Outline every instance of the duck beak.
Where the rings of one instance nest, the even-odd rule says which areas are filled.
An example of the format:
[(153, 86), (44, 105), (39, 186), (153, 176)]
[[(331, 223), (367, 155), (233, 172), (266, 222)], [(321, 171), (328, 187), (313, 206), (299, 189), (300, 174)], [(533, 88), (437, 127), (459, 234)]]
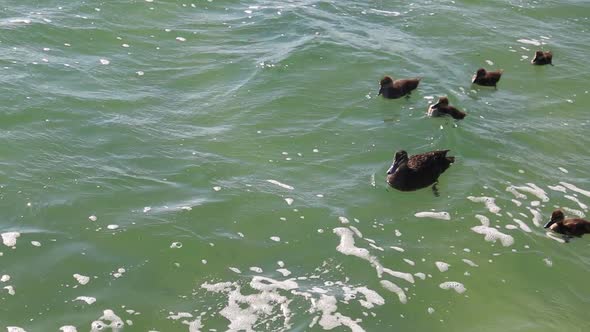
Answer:
[(547, 222), (544, 226), (545, 229), (550, 228), (555, 222), (552, 220), (551, 220)]
[(394, 174), (397, 169), (399, 164), (394, 162), (389, 169), (388, 168), (387, 175)]
[(440, 101), (430, 106), (432, 108), (438, 108), (440, 104)]

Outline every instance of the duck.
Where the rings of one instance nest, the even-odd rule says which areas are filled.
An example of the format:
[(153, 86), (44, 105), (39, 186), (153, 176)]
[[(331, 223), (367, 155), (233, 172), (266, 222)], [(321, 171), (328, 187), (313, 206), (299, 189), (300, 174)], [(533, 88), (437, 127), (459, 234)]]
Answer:
[(455, 162), (455, 157), (446, 155), (451, 150), (437, 150), (414, 155), (409, 157), (407, 151), (401, 150), (395, 153), (393, 163), (387, 172), (387, 183), (392, 187), (400, 191), (413, 191), (433, 185), (432, 189), (435, 196), (438, 196), (438, 190), (436, 186), (439, 176), (447, 170), (451, 164)]
[(385, 76), (380, 82), (380, 89), (378, 95), (382, 95), (385, 99), (395, 99), (399, 98), (403, 96), (409, 96), (411, 92), (417, 88), (420, 82), (421, 78), (415, 78), (394, 80), (389, 76)]
[(428, 108), (428, 115), (432, 117), (442, 116), (449, 115), (455, 119), (463, 119), (467, 114), (454, 107), (449, 105), (449, 101), (447, 97), (439, 97), (438, 102), (432, 105)]
[(564, 235), (566, 242), (569, 242), (569, 238), (574, 237), (581, 237), (582, 235), (590, 233), (590, 222), (586, 220), (579, 218), (570, 218), (566, 219), (564, 214), (559, 208), (552, 213), (550, 221), (545, 224), (544, 228), (548, 228), (553, 231), (560, 234)]
[(502, 69), (495, 71), (488, 71), (483, 68), (479, 68), (472, 78), (472, 83), (483, 86), (491, 86), (496, 87), (497, 83), (500, 79), (503, 73)]
[(531, 60), (531, 64), (536, 65), (546, 65), (548, 64), (553, 65), (552, 62), (552, 52), (550, 51), (543, 51), (539, 50), (535, 52), (535, 57)]

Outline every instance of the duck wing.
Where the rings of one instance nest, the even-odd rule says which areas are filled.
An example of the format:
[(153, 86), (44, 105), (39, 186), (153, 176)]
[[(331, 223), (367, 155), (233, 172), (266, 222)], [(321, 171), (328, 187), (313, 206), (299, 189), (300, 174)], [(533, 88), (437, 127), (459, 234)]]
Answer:
[(438, 168), (442, 165), (446, 165), (445, 170), (450, 163), (454, 162), (454, 157), (445, 157), (449, 150), (437, 150), (415, 155), (410, 157), (407, 164), (409, 168), (416, 170), (421, 169), (425, 169)]

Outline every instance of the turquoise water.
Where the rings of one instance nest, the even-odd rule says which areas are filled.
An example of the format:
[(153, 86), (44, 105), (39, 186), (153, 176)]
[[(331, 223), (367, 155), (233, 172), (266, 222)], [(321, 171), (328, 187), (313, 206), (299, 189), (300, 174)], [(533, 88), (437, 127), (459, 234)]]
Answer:
[[(184, 2), (154, 0), (97, 2), (13, 1), (0, 5), (0, 234), (0, 329), (34, 331), (206, 331), (241, 330), (270, 331), (586, 331), (590, 301), (588, 238), (574, 239), (568, 245), (548, 236), (542, 226), (556, 207), (566, 208), (566, 215), (587, 215), (590, 201), (588, 117), (590, 4), (586, 1), (339, 1), (237, 2), (216, 0)], [(450, 148), (457, 161), (439, 180), (440, 198), (427, 189), (404, 194), (387, 188), (384, 177), (396, 149), (414, 153)], [(397, 78), (423, 76), (420, 86), (408, 99), (385, 100), (377, 96), (379, 79), (386, 74)], [(462, 121), (425, 117), (428, 104), (443, 95), (469, 115)], [(471, 75), (480, 67), (505, 70), (497, 89), (470, 86)], [(536, 67), (528, 64), (536, 49), (553, 50), (555, 66)], [(415, 217), (416, 212), (448, 212), (450, 220)], [(483, 196), (497, 205), (485, 207)]]

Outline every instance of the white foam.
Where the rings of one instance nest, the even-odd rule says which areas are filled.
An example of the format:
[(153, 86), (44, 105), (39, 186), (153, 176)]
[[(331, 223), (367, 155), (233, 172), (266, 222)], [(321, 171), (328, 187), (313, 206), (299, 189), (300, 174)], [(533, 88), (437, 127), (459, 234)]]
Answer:
[(256, 273), (262, 273), (263, 271), (263, 269), (259, 267), (253, 266), (254, 267), (250, 267), (249, 270)]
[(15, 295), (15, 290), (13, 286), (9, 285), (2, 288), (5, 289), (6, 289), (9, 295)]
[(451, 218), (449, 213), (444, 211), (442, 212), (421, 212), (415, 213), (415, 217), (422, 218), (431, 218), (443, 220), (450, 220)]
[(501, 209), (500, 207), (495, 204), (495, 199), (491, 197), (488, 197), (484, 196), (480, 197), (468, 196), (467, 198), (473, 202), (483, 202), (488, 210), (492, 213), (498, 215)]
[(535, 226), (540, 227), (542, 226), (543, 217), (541, 213), (538, 210), (528, 207), (527, 208), (533, 216), (533, 218), (532, 220)]
[(562, 210), (568, 213), (569, 214), (571, 214), (581, 218), (583, 218), (585, 217), (585, 213), (582, 211), (575, 209), (567, 207), (562, 207)]
[(448, 271), (448, 270), (450, 266), (449, 264), (444, 262), (438, 261), (436, 261), (435, 264), (438, 269), (440, 272), (444, 272)]
[(522, 204), (521, 202), (515, 199), (511, 199), (511, 200), (516, 206), (520, 207)]
[(182, 42), (186, 41), (186, 38), (182, 37), (176, 37), (176, 40)]
[(40, 247), (41, 245), (42, 244), (38, 241), (31, 241), (31, 245), (35, 246), (36, 247)]
[(569, 173), (568, 170), (562, 167), (558, 167), (558, 169), (564, 173), (567, 173), (565, 174)]
[(375, 307), (375, 305), (380, 306), (384, 304), (385, 302), (384, 298), (382, 297), (376, 292), (366, 287), (359, 287), (353, 288), (345, 286), (341, 288), (345, 293), (344, 297), (346, 302), (352, 299), (357, 298), (357, 293), (362, 294), (365, 298), (365, 300), (359, 298), (359, 303), (364, 307), (368, 309)]
[(565, 182), (560, 182), (561, 185), (571, 190), (579, 193), (587, 197), (590, 197), (590, 191), (587, 191), (579, 188), (572, 184)]
[(291, 274), (291, 270), (290, 272), (289, 270), (284, 268), (280, 268), (280, 269), (275, 270), (280, 273), (285, 277), (289, 276)]
[(96, 302), (96, 298), (92, 297), (84, 296), (79, 296), (74, 300), (82, 301), (86, 302), (89, 305), (91, 305)]
[(395, 246), (390, 246), (390, 248), (399, 252), (404, 252), (405, 250), (403, 248)]
[(240, 274), (242, 272), (237, 268), (233, 267), (229, 267), (229, 271), (230, 270), (236, 273)]
[(60, 331), (65, 332), (77, 332), (77, 330), (75, 326), (70, 325), (66, 325), (59, 328)]
[(340, 242), (336, 249), (336, 250), (345, 255), (355, 256), (364, 260), (368, 261), (376, 270), (379, 277), (381, 277), (383, 270), (383, 268), (376, 257), (371, 255), (369, 251), (364, 248), (360, 248), (355, 246), (354, 234), (349, 228), (340, 227), (333, 229), (334, 234), (340, 236)]
[(17, 239), (21, 234), (18, 232), (6, 232), (0, 234), (1, 237), (4, 245), (8, 247), (13, 247), (16, 245)]
[(173, 242), (172, 244), (171, 242), (170, 248), (175, 249), (183, 248), (181, 247), (184, 245), (180, 242)]
[(413, 275), (415, 276), (421, 279), (421, 280), (425, 280), (426, 279), (426, 275), (425, 274), (421, 272), (418, 272)]
[(428, 306), (427, 311), (429, 314), (433, 314), (435, 311), (435, 309), (431, 307), (429, 307)]
[(456, 291), (457, 293), (461, 294), (465, 292), (467, 290), (466, 289), (462, 283), (454, 281), (447, 281), (449, 282), (444, 282), (439, 285), (440, 288), (446, 290), (452, 289)]
[(193, 316), (191, 313), (185, 312), (179, 312), (176, 314), (171, 313), (167, 318), (173, 320), (178, 320), (182, 318), (193, 318)]
[(520, 229), (526, 232), (532, 232), (528, 225), (522, 221), (518, 219), (513, 219), (513, 221), (517, 223)]
[(280, 242), (281, 240), (282, 239), (278, 236), (271, 236), (270, 239), (275, 242)]
[(10, 280), (12, 278), (9, 275), (5, 274), (0, 277), (0, 282), (6, 282)]
[(198, 318), (191, 322), (185, 321), (183, 321), (183, 324), (185, 324), (189, 326), (189, 332), (200, 332), (200, 329), (204, 327), (203, 326), (201, 322), (201, 318), (199, 316)]
[(97, 220), (97, 216), (93, 215), (92, 215), (88, 217), (89, 220), (93, 222)]
[(407, 281), (411, 283), (414, 283), (414, 279), (412, 275), (413, 274), (403, 272), (395, 271), (388, 268), (383, 268), (382, 271), (394, 277), (402, 279)]
[(107, 225), (107, 228), (110, 230), (115, 230), (119, 228), (121, 226), (114, 224), (111, 224)]
[(475, 216), (480, 222), (483, 226), (488, 226), (490, 225), (490, 221), (487, 217), (482, 215), (476, 214)]
[(549, 267), (552, 267), (553, 266), (553, 262), (548, 258), (544, 258), (543, 260), (545, 264)]
[(569, 195), (564, 195), (564, 197), (578, 204), (578, 206), (582, 209), (587, 211), (588, 210), (588, 206), (580, 201), (577, 197)]
[(485, 61), (488, 65), (492, 66), (495, 64), (490, 60), (485, 60)]
[(509, 186), (506, 190), (511, 192), (517, 196), (516, 198), (522, 198), (522, 199), (526, 198), (526, 196), (522, 194), (518, 193), (518, 191), (521, 191), (529, 193), (537, 197), (544, 202), (548, 202), (549, 198), (544, 190), (536, 185), (532, 183), (526, 183), (526, 186)]
[(481, 225), (483, 226), (477, 226), (470, 228), (475, 232), (479, 234), (485, 235), (484, 240), (490, 242), (495, 242), (499, 239), (503, 246), (508, 247), (506, 246), (510, 246), (515, 242), (512, 236), (499, 232), (497, 229)]
[(7, 326), (7, 332), (28, 332), (22, 328), (13, 326)]
[(358, 326), (358, 321), (352, 319), (337, 312), (337, 301), (335, 297), (322, 294), (319, 300), (316, 301), (314, 305), (314, 310), (320, 311), (321, 315), (318, 321), (319, 325), (326, 330), (331, 330), (337, 327), (341, 326), (345, 326), (349, 328), (353, 332), (358, 332), (365, 331), (359, 324)]
[(78, 274), (74, 274), (73, 277), (77, 280), (79, 284), (84, 285), (88, 284), (89, 280), (90, 282), (90, 277)]
[(110, 61), (106, 59), (101, 59), (99, 60), (102, 65), (106, 65), (110, 64)]
[(406, 304), (407, 302), (407, 297), (404, 291), (400, 287), (393, 283), (387, 280), (381, 280), (380, 283), (382, 287), (394, 293), (398, 296), (399, 300), (402, 304)]
[(549, 185), (548, 188), (550, 188), (552, 190), (560, 192), (566, 193), (567, 189), (564, 187), (560, 185), (552, 186)]
[(537, 46), (541, 46), (541, 42), (535, 39), (518, 39), (517, 41), (521, 43), (526, 44)]
[(344, 224), (348, 224), (350, 223), (349, 219), (343, 216), (339, 216), (338, 218), (341, 223)]
[(468, 265), (472, 267), (478, 267), (478, 265), (472, 261), (468, 259), (462, 259), (462, 261), (466, 263)]
[(294, 199), (292, 198), (285, 198), (286, 203), (290, 206), (294, 201)]
[(291, 186), (280, 182), (276, 180), (271, 179), (267, 179), (269, 180), (265, 180), (268, 182), (289, 190), (293, 190), (295, 188)]
[[(120, 331), (125, 325), (122, 319), (118, 316), (112, 311), (113, 310), (108, 309), (103, 311), (103, 315), (96, 321), (92, 322), (91, 327), (91, 332), (103, 331), (105, 327), (106, 328), (110, 327), (113, 331)], [(105, 321), (109, 321), (109, 324), (106, 324)]]
[(409, 259), (405, 258), (402, 260), (408, 264), (412, 266), (415, 266), (415, 262)]

